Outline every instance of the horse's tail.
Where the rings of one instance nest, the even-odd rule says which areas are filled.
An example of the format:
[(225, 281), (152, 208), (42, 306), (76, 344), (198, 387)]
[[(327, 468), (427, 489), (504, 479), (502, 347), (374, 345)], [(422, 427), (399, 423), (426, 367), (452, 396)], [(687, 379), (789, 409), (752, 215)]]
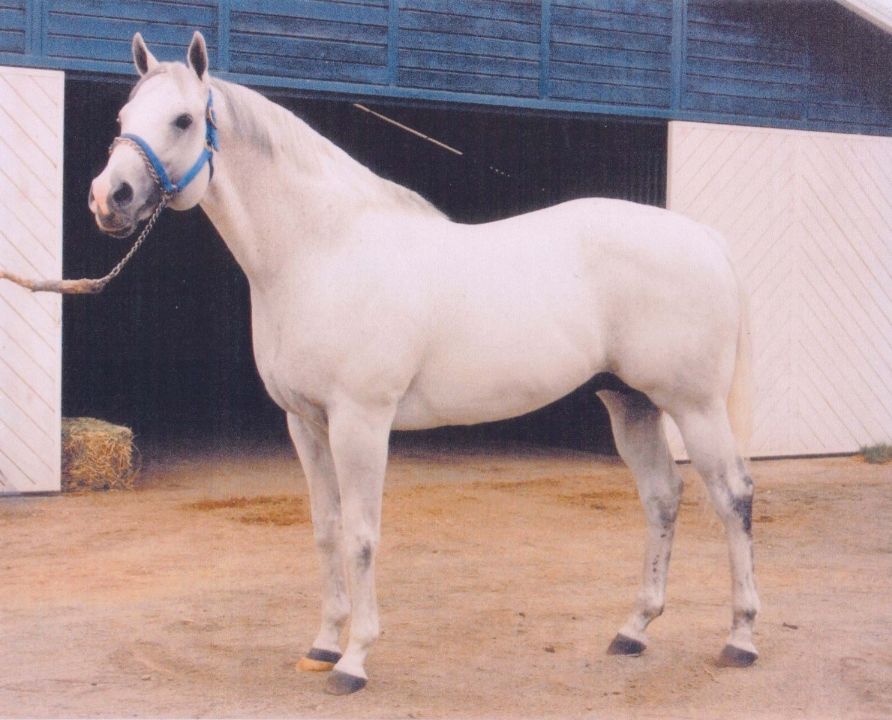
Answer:
[(752, 350), (749, 321), (749, 306), (748, 299), (739, 278), (737, 278), (739, 300), (738, 335), (734, 370), (727, 403), (729, 420), (738, 446), (738, 451), (741, 457), (748, 457), (753, 429), (752, 376)]

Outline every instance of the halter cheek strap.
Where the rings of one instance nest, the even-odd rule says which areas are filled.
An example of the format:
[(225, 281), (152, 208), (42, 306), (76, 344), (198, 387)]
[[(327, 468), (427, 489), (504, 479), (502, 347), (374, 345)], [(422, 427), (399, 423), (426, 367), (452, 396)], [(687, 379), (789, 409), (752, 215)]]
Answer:
[(135, 147), (142, 156), (151, 170), (154, 178), (165, 194), (171, 197), (183, 191), (195, 178), (203, 168), (205, 164), (209, 165), (211, 177), (213, 177), (213, 151), (219, 151), (219, 144), (216, 115), (213, 106), (213, 95), (209, 89), (205, 115), (206, 125), (205, 145), (197, 159), (176, 184), (171, 179), (163, 164), (147, 142), (141, 137), (135, 134), (125, 133), (115, 138), (110, 148), (110, 152), (121, 142), (127, 142)]

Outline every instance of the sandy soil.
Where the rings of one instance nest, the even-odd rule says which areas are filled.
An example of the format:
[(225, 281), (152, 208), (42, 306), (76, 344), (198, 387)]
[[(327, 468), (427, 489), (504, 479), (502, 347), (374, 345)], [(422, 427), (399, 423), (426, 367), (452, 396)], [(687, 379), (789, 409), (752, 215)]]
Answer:
[(762, 655), (754, 668), (739, 670), (715, 667), (730, 617), (726, 549), (721, 529), (704, 507), (699, 481), (689, 482), (673, 559), (666, 614), (652, 626), (650, 649), (640, 658), (609, 657), (603, 652), (632, 605), (641, 564), (643, 521), (628, 471), (613, 460), (560, 451), (485, 449), (445, 452), (408, 446), (396, 449), (389, 473), (378, 578), (383, 634), (367, 666), (372, 679), (366, 691), (344, 699), (323, 695), (321, 675), (297, 673), (293, 666), (316, 632), (318, 607), (316, 565), (302, 474), (285, 452), (226, 457), (192, 456), (148, 465), (135, 492), (0, 499), (0, 716), (431, 717), (880, 718), (892, 716), (892, 466), (870, 466), (857, 459), (792, 460), (754, 463), (758, 492), (754, 515), (758, 577), (763, 604), (756, 639)]

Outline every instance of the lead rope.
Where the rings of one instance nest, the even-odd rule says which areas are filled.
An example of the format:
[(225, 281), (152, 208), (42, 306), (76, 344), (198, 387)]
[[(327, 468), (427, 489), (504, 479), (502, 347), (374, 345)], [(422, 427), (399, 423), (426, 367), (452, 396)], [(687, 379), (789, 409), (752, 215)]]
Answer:
[(33, 292), (53, 292), (63, 294), (97, 294), (103, 291), (108, 283), (120, 274), (147, 238), (161, 213), (170, 201), (171, 196), (164, 192), (158, 205), (149, 218), (139, 236), (125, 256), (104, 276), (100, 278), (85, 278), (74, 280), (57, 279), (45, 280), (36, 280), (22, 277), (7, 271), (0, 269), (0, 279), (6, 279)]

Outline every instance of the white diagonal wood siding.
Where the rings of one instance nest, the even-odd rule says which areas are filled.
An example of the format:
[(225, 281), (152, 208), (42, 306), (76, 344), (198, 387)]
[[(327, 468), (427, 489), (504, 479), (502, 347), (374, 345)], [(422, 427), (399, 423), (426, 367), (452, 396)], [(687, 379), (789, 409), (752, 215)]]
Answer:
[[(64, 75), (60, 72), (0, 67), (0, 266), (25, 276), (41, 278), (60, 277), (62, 269), (62, 246), (61, 242)], [(0, 494), (60, 490), (61, 434), (61, 297), (53, 294), (33, 294), (10, 283), (0, 281)]]
[(750, 293), (755, 375), (754, 435), (751, 452), (758, 456), (852, 452), (867, 444), (892, 441), (892, 138), (888, 138), (673, 122), (669, 130), (668, 206), (720, 230), (728, 239), (736, 265)]

